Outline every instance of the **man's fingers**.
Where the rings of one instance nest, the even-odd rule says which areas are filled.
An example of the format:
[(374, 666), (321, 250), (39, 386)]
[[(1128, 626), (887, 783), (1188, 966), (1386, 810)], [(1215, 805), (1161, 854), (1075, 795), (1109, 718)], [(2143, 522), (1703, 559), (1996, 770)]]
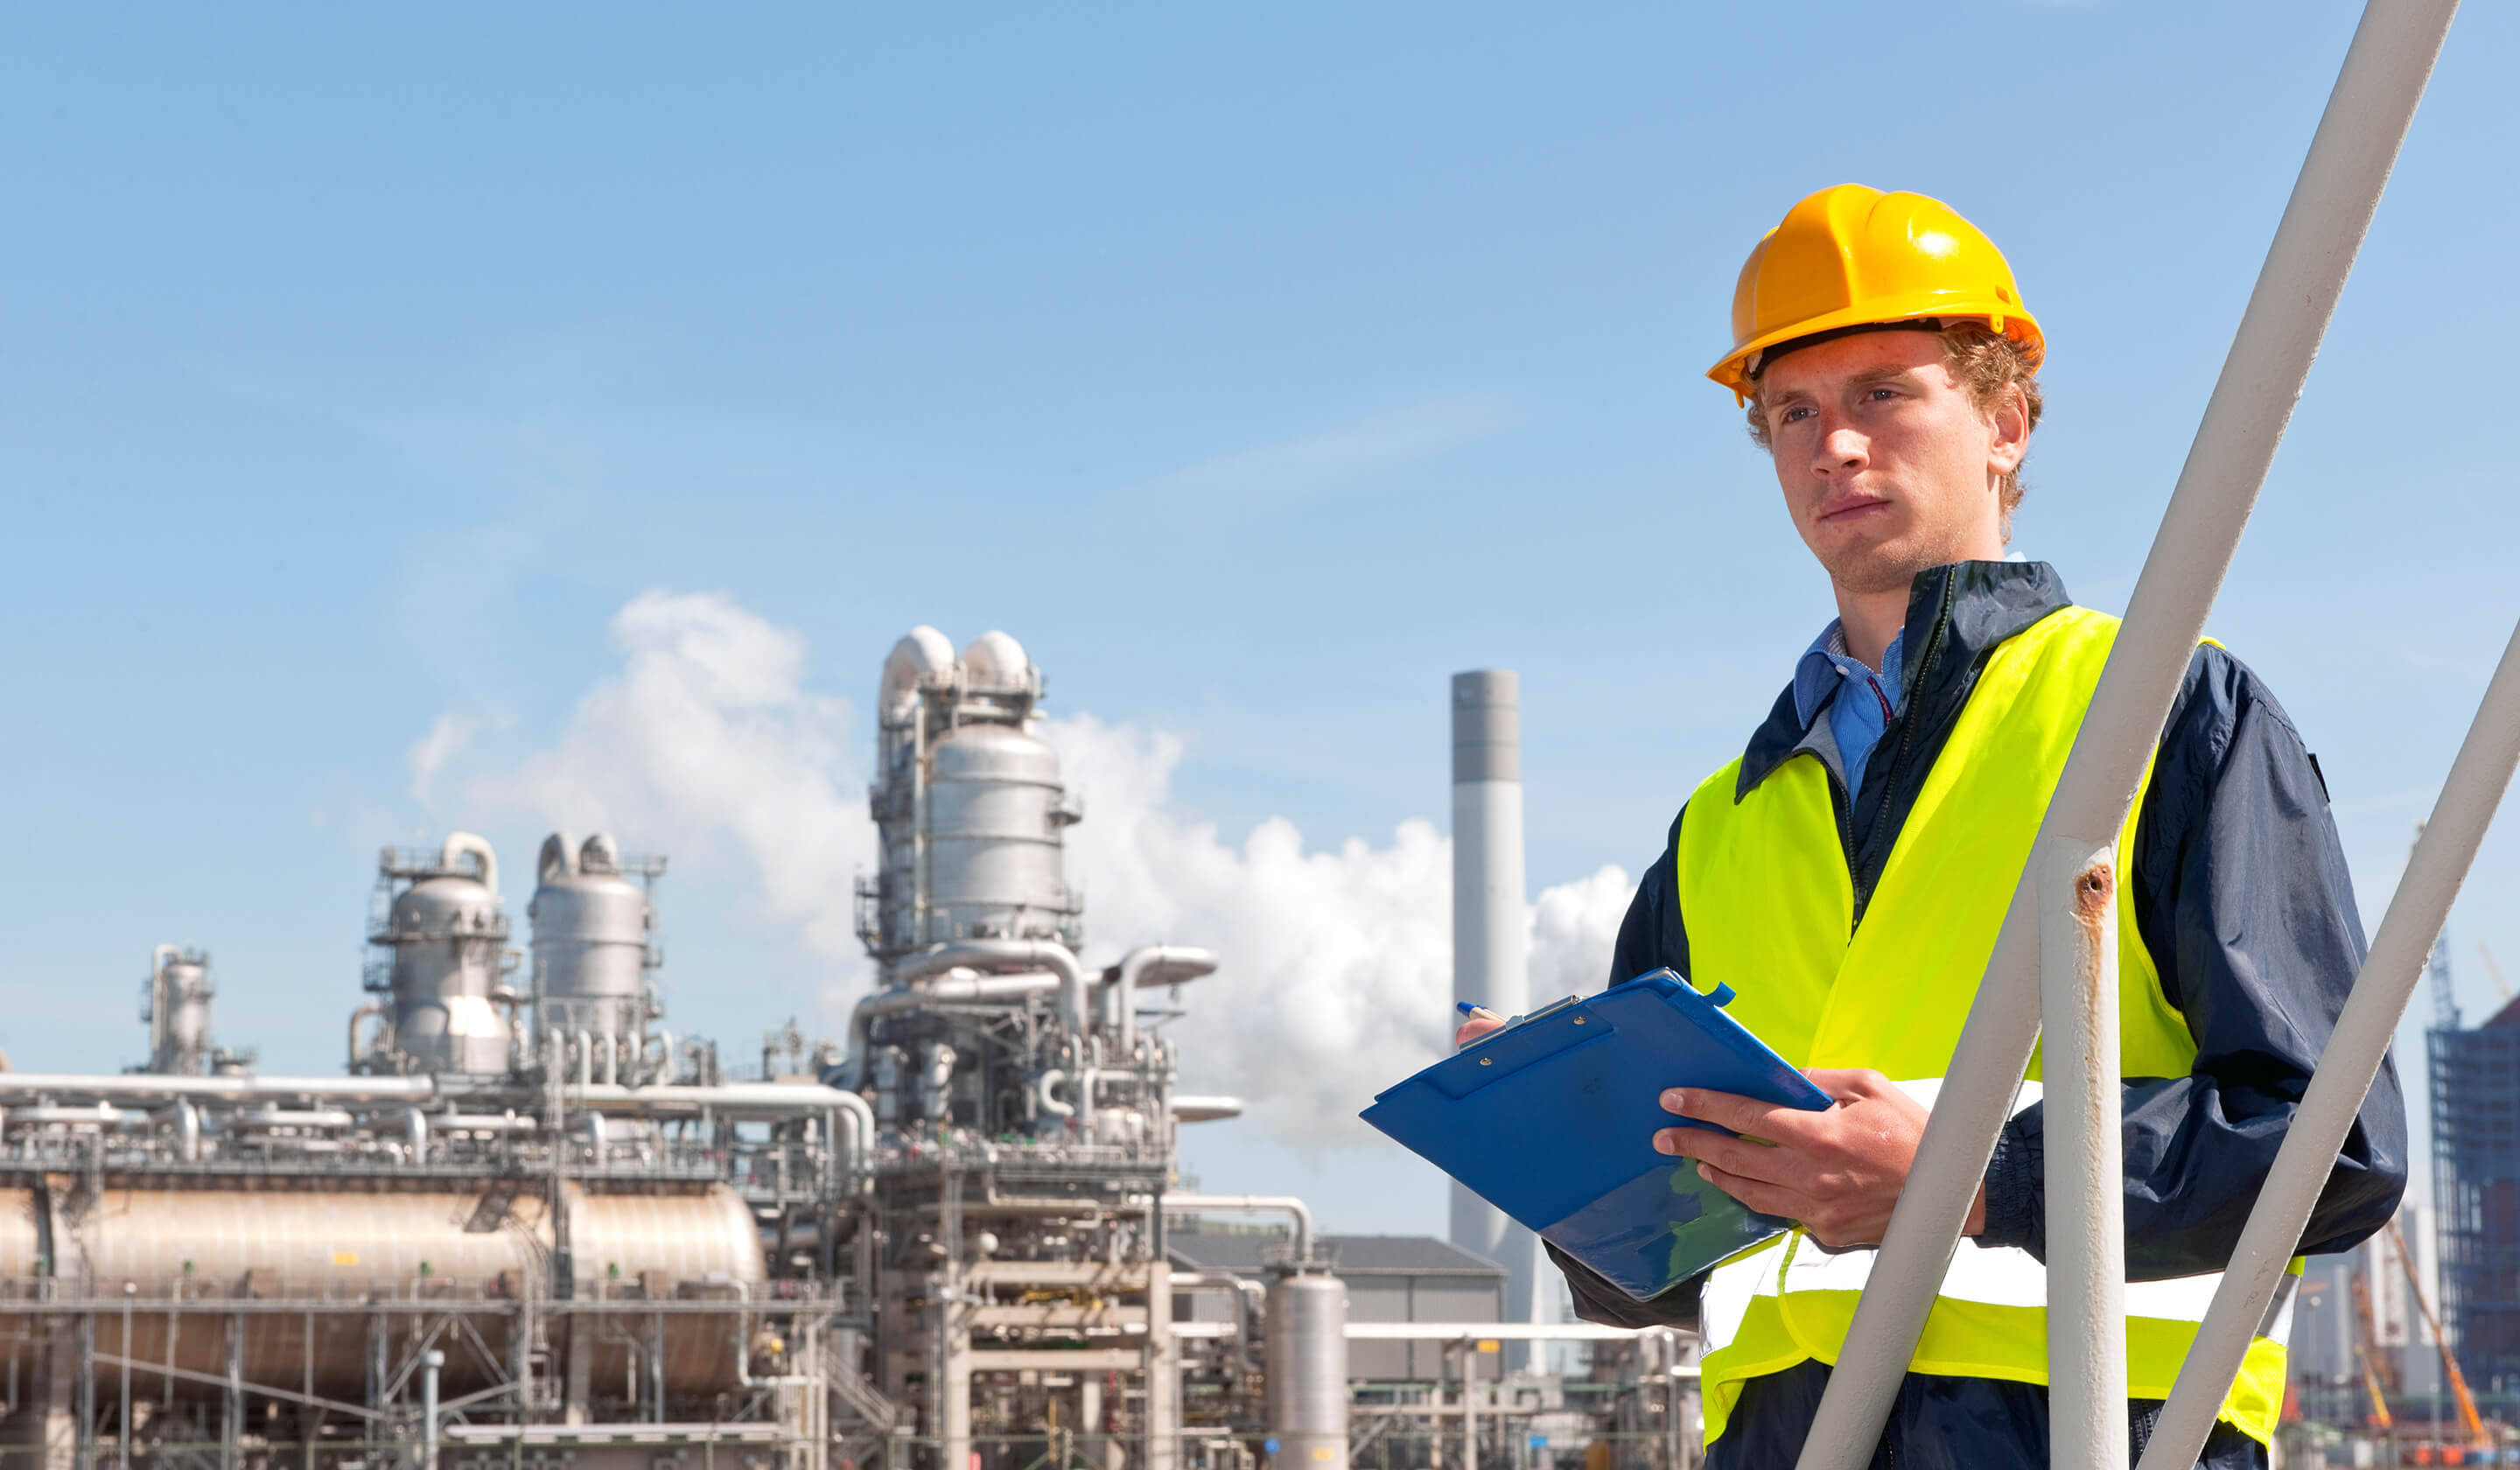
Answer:
[(1905, 1095), (1884, 1074), (1872, 1069), (1813, 1068), (1804, 1070), (1804, 1075), (1820, 1090), (1841, 1102), (1892, 1094)]
[(1505, 1024), (1504, 1019), (1482, 1009), (1472, 1014), (1460, 1025), (1455, 1034), (1454, 1041), (1457, 1047), (1462, 1047), (1501, 1028)]
[(1714, 1124), (1736, 1133), (1786, 1142), (1804, 1136), (1810, 1119), (1818, 1115), (1799, 1109), (1782, 1107), (1740, 1095), (1700, 1089), (1667, 1089), (1659, 1100), (1666, 1111)]
[(1699, 1176), (1753, 1211), (1786, 1219), (1799, 1219), (1806, 1202), (1791, 1191), (1762, 1180), (1731, 1173), (1714, 1164), (1702, 1161), (1695, 1166)]
[(1653, 1140), (1659, 1152), (1708, 1162), (1728, 1173), (1774, 1182), (1787, 1182), (1797, 1163), (1782, 1150), (1701, 1129), (1675, 1128), (1657, 1132)]

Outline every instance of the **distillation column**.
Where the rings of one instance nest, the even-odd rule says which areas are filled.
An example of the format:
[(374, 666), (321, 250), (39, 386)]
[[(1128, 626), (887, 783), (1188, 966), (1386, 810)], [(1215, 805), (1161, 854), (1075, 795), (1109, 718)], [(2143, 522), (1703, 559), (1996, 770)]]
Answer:
[[(1452, 681), (1453, 930), (1455, 998), (1508, 1017), (1529, 1010), (1523, 809), (1519, 755), (1518, 676), (1510, 670), (1482, 670), (1456, 674)], [(1454, 1244), (1498, 1262), (1507, 1271), (1504, 1319), (1515, 1322), (1537, 1321), (1539, 1246), (1530, 1232), (1457, 1181), (1452, 1184), (1450, 1238)], [(1509, 1346), (1509, 1366), (1530, 1367), (1533, 1345), (1517, 1342)]]

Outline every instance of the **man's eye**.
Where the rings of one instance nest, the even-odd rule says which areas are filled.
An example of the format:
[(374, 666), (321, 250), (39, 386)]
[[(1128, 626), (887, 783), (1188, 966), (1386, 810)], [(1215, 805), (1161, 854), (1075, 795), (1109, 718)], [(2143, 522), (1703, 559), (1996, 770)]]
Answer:
[(1895, 396), (1894, 390), (1885, 386), (1876, 386), (1867, 391), (1867, 399), (1870, 401), (1885, 401)]
[(1783, 423), (1797, 423), (1811, 416), (1816, 411), (1808, 406), (1797, 406), (1786, 409), (1780, 414), (1779, 422)]

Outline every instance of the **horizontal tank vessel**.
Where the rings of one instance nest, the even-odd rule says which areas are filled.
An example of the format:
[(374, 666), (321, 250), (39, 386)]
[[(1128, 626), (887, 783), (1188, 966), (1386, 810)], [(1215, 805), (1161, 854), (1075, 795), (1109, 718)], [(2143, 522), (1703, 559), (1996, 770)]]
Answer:
[[(490, 1187), (364, 1192), (110, 1187), (89, 1200), (53, 1190), (0, 1190), (0, 1276), (35, 1277), (46, 1263), (72, 1292), (129, 1303), (129, 1352), (113, 1323), (112, 1355), (177, 1370), (140, 1388), (186, 1399), (217, 1393), (182, 1375), (227, 1373), (227, 1339), (211, 1316), (151, 1309), (151, 1303), (302, 1302), (337, 1309), (303, 1313), (263, 1309), (237, 1313), (242, 1377), (255, 1382), (307, 1384), (320, 1396), (355, 1402), (366, 1397), (373, 1314), (337, 1308), (366, 1300), (427, 1302), (461, 1316), (487, 1354), (450, 1353), (443, 1385), (450, 1395), (487, 1387), (510, 1360), (514, 1302), (545, 1292), (554, 1237), (542, 1195)], [(564, 1189), (577, 1268), (572, 1299), (597, 1302), (720, 1300), (739, 1303), (758, 1294), (766, 1272), (753, 1214), (732, 1188), (722, 1183), (667, 1192), (591, 1193), (573, 1184)], [(641, 1317), (637, 1334), (592, 1330), (577, 1338), (595, 1383), (620, 1382), (634, 1356), (661, 1345), (665, 1391), (677, 1396), (725, 1392), (737, 1386), (744, 1313), (734, 1309)], [(100, 1362), (100, 1382), (119, 1386), (113, 1365)]]

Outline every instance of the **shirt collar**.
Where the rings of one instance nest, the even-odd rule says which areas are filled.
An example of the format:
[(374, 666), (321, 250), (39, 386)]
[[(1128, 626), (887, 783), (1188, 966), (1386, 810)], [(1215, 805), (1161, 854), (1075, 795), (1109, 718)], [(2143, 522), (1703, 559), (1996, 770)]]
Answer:
[(1884, 654), (1882, 667), (1876, 675), (1850, 652), (1844, 638), (1842, 619), (1833, 618), (1800, 656), (1794, 671), (1790, 693), (1799, 724), (1807, 730), (1830, 697), (1847, 679), (1863, 675), (1876, 678), (1894, 709), (1900, 702), (1904, 630), (1894, 636)]
[[(1964, 699), (1977, 660), (2004, 641), (2070, 601), (2054, 570), (2043, 562), (1959, 562), (1919, 572), (1911, 587), (1908, 618), (1902, 636), (1916, 634), (1919, 641), (1903, 648), (1900, 703), (1918, 701), (1921, 710), (1934, 717)], [(1792, 687), (1780, 690), (1767, 718), (1753, 734), (1743, 755), (1733, 799), (1740, 802), (1799, 746), (1810, 722), (1799, 719)], [(1917, 667), (1904, 667), (1911, 656), (1920, 661)]]

